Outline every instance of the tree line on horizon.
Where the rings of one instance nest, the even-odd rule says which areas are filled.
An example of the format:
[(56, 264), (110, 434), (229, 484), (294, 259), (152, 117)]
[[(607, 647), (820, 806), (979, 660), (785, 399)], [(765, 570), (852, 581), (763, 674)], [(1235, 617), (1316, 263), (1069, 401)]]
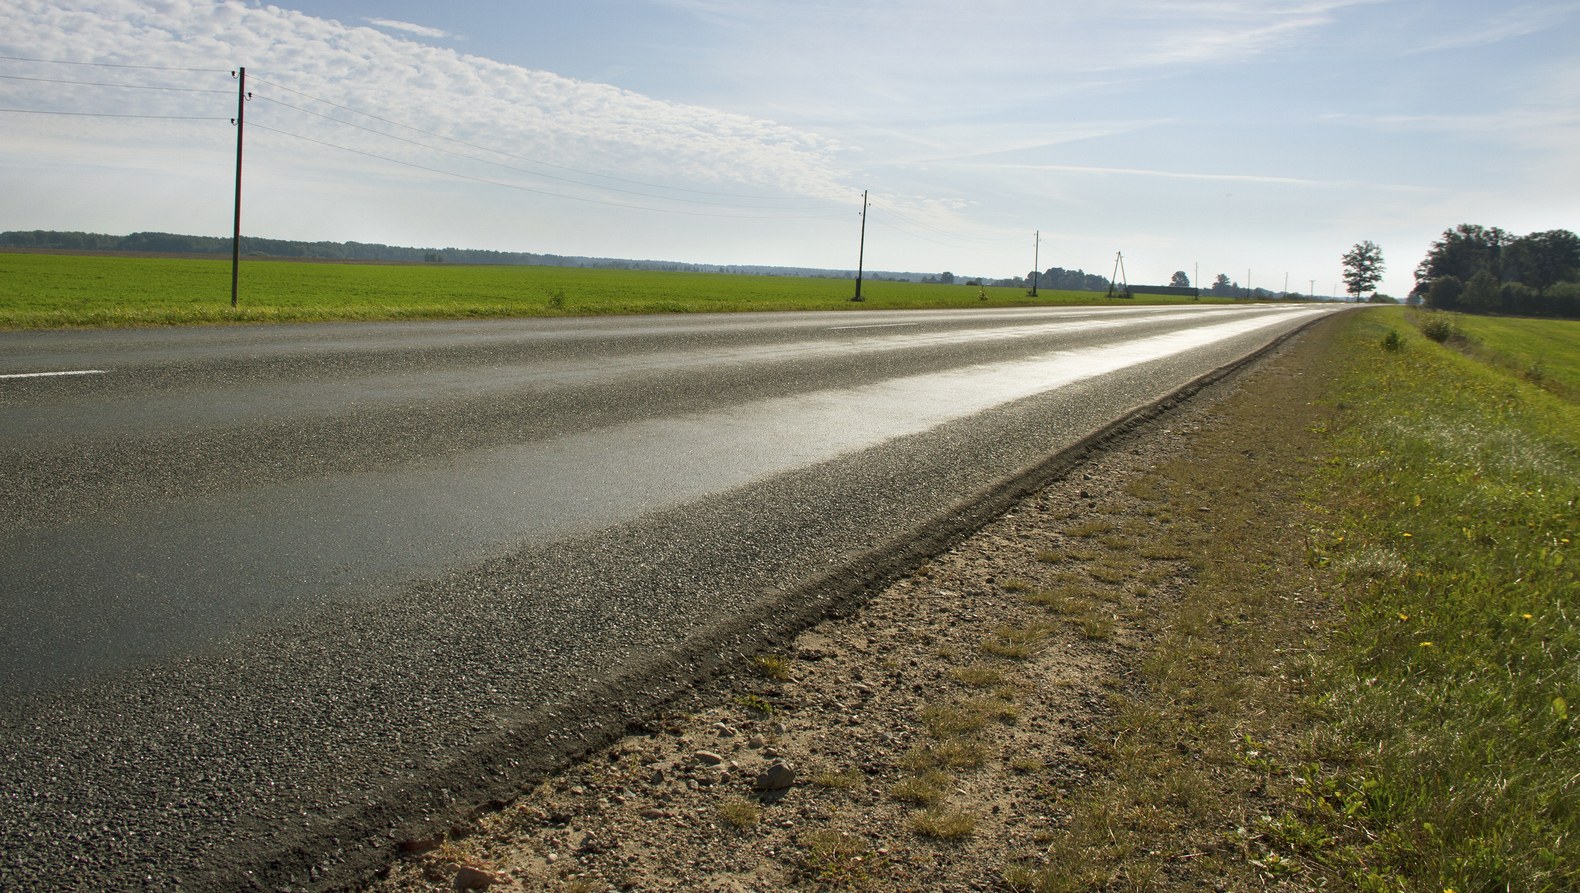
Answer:
[(1414, 272), (1416, 283), (1409, 300), (1431, 309), (1487, 314), (1580, 318), (1580, 236), (1569, 230), (1556, 229), (1517, 237), (1497, 227), (1463, 224), (1444, 231), (1441, 238), (1433, 242)]

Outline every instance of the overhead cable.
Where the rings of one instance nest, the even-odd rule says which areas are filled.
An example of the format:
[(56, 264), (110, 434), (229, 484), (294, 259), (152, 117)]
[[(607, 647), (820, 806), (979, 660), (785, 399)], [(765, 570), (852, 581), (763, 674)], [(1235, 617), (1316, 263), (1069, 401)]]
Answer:
[(133, 69), (209, 73), (229, 73), (232, 69), (213, 69), (136, 65), (116, 63), (88, 62), (41, 59), (0, 55), (0, 60), (18, 61), (48, 64), (56, 64)]
[(909, 237), (945, 247), (971, 251), (1002, 252), (1016, 252), (1024, 250), (1020, 247), (1008, 248), (962, 248), (958, 245), (953, 245), (910, 232), (880, 219), (873, 219), (873, 223), (886, 227)]
[(877, 202), (873, 202), (873, 206), (879, 208), (912, 225), (932, 232), (939, 235), (965, 242), (974, 242), (987, 245), (1006, 245), (1013, 241), (1018, 243), (1023, 240), (1002, 238), (989, 240), (958, 235), (909, 218), (892, 208)]
[(126, 118), (172, 120), (188, 120), (229, 121), (233, 119), (223, 116), (195, 116), (130, 114), (112, 113), (94, 113), (24, 109), (14, 109), (4, 108), (0, 112), (66, 116), (91, 117)]
[(87, 86), (108, 87), (193, 93), (230, 94), (234, 91), (140, 85), (74, 81), (6, 75), (0, 75), (0, 79)]
[(481, 178), (405, 161), (280, 130), (260, 124), (252, 123), (247, 126), (327, 147), (433, 173), (465, 180), (542, 195), (614, 207), (663, 213), (731, 219), (820, 219), (845, 216), (845, 214), (791, 215), (729, 215), (687, 211), (607, 201), (564, 194)]

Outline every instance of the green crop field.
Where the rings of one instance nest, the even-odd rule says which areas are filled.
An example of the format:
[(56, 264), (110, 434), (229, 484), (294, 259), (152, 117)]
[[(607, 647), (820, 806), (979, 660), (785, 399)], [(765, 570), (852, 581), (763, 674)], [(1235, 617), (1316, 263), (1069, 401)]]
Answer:
[(870, 281), (863, 283), (864, 304), (850, 303), (855, 283), (849, 280), (700, 273), (680, 273), (531, 266), (385, 265), (243, 260), (241, 268), (240, 307), (230, 309), (230, 261), (0, 253), (0, 328), (18, 329), (256, 322), (476, 318), (698, 312), (956, 308), (1076, 304), (1181, 303), (1190, 298), (1148, 295), (1137, 299), (1110, 299), (1101, 293), (1042, 291), (1034, 300), (1024, 289)]

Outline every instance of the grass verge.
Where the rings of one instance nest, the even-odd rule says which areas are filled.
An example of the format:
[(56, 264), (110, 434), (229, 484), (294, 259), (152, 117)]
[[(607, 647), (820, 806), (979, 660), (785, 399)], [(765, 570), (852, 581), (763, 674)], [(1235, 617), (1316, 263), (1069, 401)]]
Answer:
[[(1580, 324), (1467, 318), (1458, 324), (1472, 348), (1417, 337), (1403, 310), (1389, 308), (1336, 319), (1259, 373), (1256, 383), (1228, 401), (1193, 440), (1193, 458), (1170, 463), (1132, 492), (1149, 494), (1175, 541), (1201, 542), (1199, 584), (1138, 621), (1147, 644), (1137, 683), (1111, 695), (1111, 727), (1092, 739), (1095, 782), (1069, 794), (1068, 816), (1047, 850), (1075, 858), (1012, 863), (1003, 875), (1019, 890), (1335, 888), (1374, 891), (1568, 891), (1580, 886), (1580, 746), (1574, 708), (1580, 693), (1580, 638), (1574, 623), (1576, 580), (1569, 553), (1580, 526), (1580, 405), (1543, 382), (1580, 376)], [(1385, 349), (1388, 331), (1405, 334)]]

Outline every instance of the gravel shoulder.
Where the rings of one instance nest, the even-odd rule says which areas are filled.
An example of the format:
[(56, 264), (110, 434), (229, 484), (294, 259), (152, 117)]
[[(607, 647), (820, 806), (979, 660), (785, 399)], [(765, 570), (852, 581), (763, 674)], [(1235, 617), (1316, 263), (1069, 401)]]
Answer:
[[(447, 837), (402, 842), (405, 854), (366, 893), (471, 889), (543, 891), (856, 889), (882, 891), (1125, 888), (1151, 886), (1135, 875), (1137, 865), (1192, 887), (1239, 858), (1193, 826), (1159, 827), (1148, 843), (1114, 824), (1112, 857), (1097, 876), (1051, 881), (1076, 822), (1091, 830), (1091, 791), (1109, 782), (1124, 753), (1115, 735), (1130, 695), (1148, 687), (1145, 665), (1169, 627), (1160, 625), (1200, 585), (1220, 505), (1205, 492), (1186, 500), (1169, 497), (1168, 469), (1202, 465), (1197, 449), (1207, 439), (1220, 451), (1247, 415), (1222, 412), (1238, 394), (1281, 387), (1310, 369), (1314, 336), (1303, 335), (1174, 409), (1111, 441), (1062, 478), (1029, 496), (966, 540), (900, 578), (851, 615), (829, 618), (777, 652), (756, 655), (753, 671), (723, 677), (671, 704), (666, 713)], [(1263, 782), (1234, 775), (1242, 766), (1209, 766), (1182, 744), (1180, 754), (1233, 795), (1199, 825), (1221, 824), (1223, 810), (1256, 809)], [(1244, 494), (1248, 506), (1267, 494)]]

